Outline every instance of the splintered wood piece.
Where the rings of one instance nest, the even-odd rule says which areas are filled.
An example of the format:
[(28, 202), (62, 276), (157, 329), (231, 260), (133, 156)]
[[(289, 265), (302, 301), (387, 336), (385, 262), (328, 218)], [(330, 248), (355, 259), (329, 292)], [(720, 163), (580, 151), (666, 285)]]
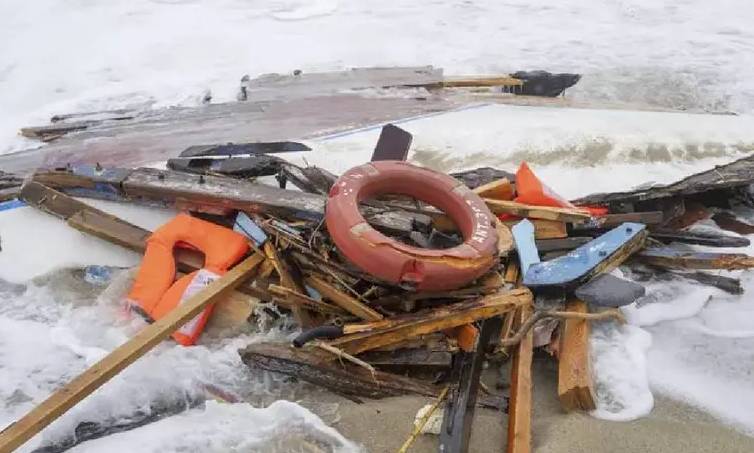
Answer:
[(482, 319), (500, 315), (523, 305), (531, 304), (532, 300), (532, 293), (524, 287), (506, 292), (502, 292), (476, 300), (460, 302), (417, 313), (402, 315), (370, 323), (350, 325), (344, 326), (344, 336), (329, 343), (350, 354), (355, 354), (380, 347), (400, 342), (410, 338), (455, 327)]
[[(567, 238), (568, 234), (566, 225), (564, 222), (558, 221), (538, 219), (528, 219), (533, 223), (535, 231), (535, 238), (540, 240), (545, 239), (558, 239)], [(520, 219), (508, 220), (502, 221), (506, 226), (511, 227), (520, 221)]]
[(655, 266), (682, 269), (719, 269), (732, 270), (749, 269), (754, 267), (754, 257), (744, 254), (720, 253), (701, 253), (677, 251), (669, 249), (650, 248), (638, 253), (636, 256), (639, 261)]
[(662, 211), (647, 211), (643, 212), (608, 214), (597, 219), (598, 223), (603, 227), (614, 227), (626, 222), (642, 223), (646, 225), (658, 225), (664, 222), (664, 216)]
[(318, 312), (326, 315), (343, 316), (349, 315), (347, 312), (339, 307), (323, 302), (317, 300), (305, 295), (285, 287), (272, 284), (268, 286), (268, 291), (272, 294), (279, 297), (277, 300), (278, 304), (292, 311), (297, 307), (303, 311), (308, 310)]
[(447, 370), (451, 365), (452, 353), (447, 350), (434, 351), (428, 347), (410, 348), (409, 349), (403, 348), (392, 351), (371, 351), (358, 355), (361, 359), (374, 366), (381, 369), (403, 374), (408, 371), (427, 372), (434, 372)]
[(712, 220), (722, 229), (744, 235), (754, 234), (754, 225), (742, 221), (730, 212), (719, 212), (712, 217)]
[(193, 318), (209, 305), (225, 297), (237, 286), (252, 276), (265, 257), (255, 254), (240, 263), (224, 275), (172, 310), (167, 315), (144, 328), (132, 338), (58, 390), (19, 420), (13, 423), (0, 433), (0, 453), (9, 453), (17, 448), (102, 385), (169, 336), (178, 328)]
[(514, 246), (513, 237), (509, 226), (499, 220), (500, 219), (495, 218), (495, 225), (498, 238), (498, 242), (497, 246), (499, 255), (503, 257), (507, 256)]
[(484, 184), (474, 189), (473, 192), (483, 198), (486, 198), (498, 200), (505, 200), (509, 201), (513, 199), (514, 195), (514, 188), (512, 183), (506, 178), (501, 179)]
[[(299, 284), (293, 276), (286, 262), (282, 259), (271, 241), (267, 241), (264, 245), (264, 251), (268, 259), (272, 262), (274, 267), (280, 278), (280, 282), (282, 286), (296, 293), (301, 294), (305, 293), (303, 286)], [(314, 321), (307, 311), (298, 303), (293, 303), (289, 308), (298, 324), (302, 329), (314, 326)]]
[[(531, 380), (531, 372), (533, 349), (533, 332), (530, 328), (515, 348), (511, 366), (511, 382), (508, 415), (508, 431), (506, 453), (529, 453), (531, 448), (532, 385)], [(532, 308), (526, 305), (519, 310), (516, 322), (519, 327), (532, 315)]]
[[(579, 409), (586, 411), (596, 409), (589, 346), (589, 338), (590, 326), (589, 322), (583, 319), (567, 319), (563, 321), (562, 327), (558, 374), (558, 393), (561, 404), (564, 410), (571, 411)], [(577, 299), (570, 299), (566, 305), (566, 312), (588, 313), (587, 303)]]
[(467, 87), (486, 87), (509, 86), (523, 86), (523, 80), (507, 75), (502, 76), (490, 76), (486, 77), (472, 76), (459, 76), (446, 79), (441, 82), (442, 87), (446, 88)]
[[(327, 197), (323, 195), (281, 189), (266, 185), (219, 176), (207, 175), (195, 175), (176, 171), (148, 168), (126, 169), (111, 168), (99, 169), (86, 165), (77, 165), (64, 170), (39, 171), (34, 176), (34, 181), (65, 191), (75, 189), (89, 197), (109, 199), (118, 198), (135, 202), (154, 202), (164, 205), (184, 207), (193, 211), (215, 213), (235, 210), (288, 216), (306, 220), (320, 220), (323, 216)], [(363, 209), (370, 222), (391, 232), (404, 233), (412, 231), (414, 222), (422, 220), (415, 215), (404, 211), (379, 209), (367, 206)]]
[(474, 351), (479, 333), (478, 329), (472, 324), (465, 324), (454, 328), (445, 330), (444, 333), (457, 341), (458, 346), (462, 351), (469, 352)]
[(505, 270), (504, 280), (508, 283), (514, 285), (518, 284), (520, 277), (520, 268), (518, 263), (514, 260), (509, 260)]
[(528, 205), (512, 201), (508, 201), (491, 199), (484, 199), (488, 207), (494, 214), (507, 214), (537, 219), (552, 220), (563, 222), (579, 222), (587, 220), (591, 218), (589, 212), (573, 209)]
[(310, 275), (304, 279), (305, 283), (319, 292), (324, 298), (329, 300), (360, 319), (367, 321), (379, 321), (385, 317), (376, 311), (362, 302), (341, 291), (325, 280), (315, 275)]
[(682, 229), (692, 225), (699, 221), (710, 217), (711, 213), (705, 206), (700, 203), (691, 201), (684, 201), (684, 213), (669, 220), (666, 224), (667, 227), (674, 230)]
[(668, 185), (650, 187), (628, 192), (620, 192), (605, 194), (595, 194), (573, 201), (573, 203), (581, 205), (597, 205), (644, 202), (673, 197), (678, 197), (717, 190), (723, 190), (750, 185), (754, 177), (754, 156), (749, 155), (743, 158), (727, 164), (714, 167), (703, 172), (692, 175)]
[(336, 393), (349, 396), (372, 398), (380, 398), (410, 394), (433, 396), (439, 393), (440, 389), (430, 384), (406, 377), (377, 370), (373, 373), (365, 368), (343, 361), (333, 360), (333, 355), (321, 350), (309, 348), (294, 348), (285, 344), (271, 344), (259, 343), (250, 345), (239, 351), (242, 361), (250, 367), (291, 376), (328, 389)]

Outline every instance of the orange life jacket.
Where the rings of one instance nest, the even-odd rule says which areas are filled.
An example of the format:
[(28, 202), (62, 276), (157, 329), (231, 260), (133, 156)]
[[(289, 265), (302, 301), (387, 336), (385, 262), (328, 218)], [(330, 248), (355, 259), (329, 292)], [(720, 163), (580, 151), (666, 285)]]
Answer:
[[(215, 279), (222, 275), (248, 252), (249, 248), (246, 238), (233, 230), (184, 214), (180, 214), (157, 230), (148, 238), (145, 254), (128, 299), (139, 307), (141, 311), (153, 320), (159, 320), (185, 300)], [(203, 268), (193, 272), (175, 281), (176, 266), (172, 251), (176, 246), (196, 249), (204, 253), (205, 260)], [(191, 345), (196, 342), (211, 314), (212, 306), (208, 306), (204, 311), (173, 334), (173, 338), (182, 345)]]

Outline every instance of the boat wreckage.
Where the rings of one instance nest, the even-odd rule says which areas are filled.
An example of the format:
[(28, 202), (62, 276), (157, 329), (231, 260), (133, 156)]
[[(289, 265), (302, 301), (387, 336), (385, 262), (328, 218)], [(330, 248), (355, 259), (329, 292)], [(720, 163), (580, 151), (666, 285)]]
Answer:
[[(467, 452), (476, 407), (492, 408), (508, 419), (507, 452), (529, 453), (532, 443), (532, 355), (535, 348), (545, 348), (559, 364), (557, 396), (565, 411), (595, 409), (588, 340), (591, 321), (624, 319), (618, 308), (644, 295), (642, 283), (617, 277), (610, 272), (621, 265), (637, 276), (677, 276), (740, 294), (740, 282), (705, 270), (754, 268), (754, 257), (737, 253), (695, 253), (673, 246), (679, 243), (724, 247), (748, 246), (746, 237), (687, 231), (689, 224), (711, 217), (722, 229), (749, 235), (754, 227), (732, 214), (734, 204), (754, 205), (747, 188), (754, 182), (754, 157), (747, 157), (667, 185), (621, 193), (599, 194), (568, 202), (557, 195), (524, 163), (514, 172), (485, 168), (449, 175), (406, 163), (412, 135), (392, 124), (383, 129), (372, 160), (336, 176), (321, 168), (295, 166), (278, 156), (287, 152), (308, 152), (305, 144), (277, 141), (228, 143), (244, 134), (225, 136), (219, 121), (204, 128), (209, 136), (223, 137), (216, 146), (191, 144), (178, 154), (174, 148), (191, 139), (149, 123), (149, 115), (118, 111), (96, 120), (74, 115), (58, 118), (52, 127), (27, 129), (25, 134), (54, 142), (49, 146), (13, 157), (16, 175), (0, 174), (1, 190), (9, 194), (0, 207), (23, 203), (56, 217), (72, 228), (145, 255), (127, 302), (151, 324), (0, 433), (0, 453), (14, 450), (159, 343), (172, 339), (188, 347), (200, 340), (204, 324), (216, 315), (247, 324), (254, 307), (275, 307), (276, 316), (291, 316), (300, 332), (290, 343), (255, 343), (238, 351), (242, 360), (251, 369), (291, 376), (355, 400), (412, 394), (436, 400), (434, 406), (416, 423), (401, 451), (407, 451), (435, 409), (443, 413), (439, 439), (440, 451)], [(378, 72), (379, 83), (357, 71), (343, 76), (356, 87), (424, 86), (444, 90), (460, 86), (502, 86), (556, 96), (563, 90), (531, 88), (545, 75), (533, 74), (468, 82), (438, 81), (436, 71), (417, 72), (422, 82), (404, 80), (405, 70)], [(312, 90), (291, 77), (248, 83), (247, 102), (202, 112), (173, 112), (172, 125), (205, 121), (210, 114), (246, 109), (257, 96), (271, 106), (261, 121), (280, 121), (284, 110), (272, 93), (285, 93), (287, 103), (303, 106), (294, 93)], [(174, 208), (182, 213), (155, 231), (148, 231), (87, 204), (82, 197)], [(91, 421), (44, 451), (62, 451), (80, 442), (154, 421), (142, 414), (132, 425)], [(481, 388), (480, 377), (485, 362), (497, 364), (512, 360), (508, 395)], [(168, 160), (166, 170), (128, 164), (156, 158)], [(108, 147), (136, 142), (146, 134), (155, 139), (136, 150)], [(347, 95), (337, 95), (347, 113), (363, 105)], [(370, 111), (360, 121), (377, 121), (384, 106)], [(274, 186), (254, 179), (274, 175)], [(579, 78), (558, 79), (564, 89)], [(267, 89), (275, 83), (293, 91)], [(319, 125), (295, 126), (313, 132)], [(114, 137), (89, 141), (81, 137)]]

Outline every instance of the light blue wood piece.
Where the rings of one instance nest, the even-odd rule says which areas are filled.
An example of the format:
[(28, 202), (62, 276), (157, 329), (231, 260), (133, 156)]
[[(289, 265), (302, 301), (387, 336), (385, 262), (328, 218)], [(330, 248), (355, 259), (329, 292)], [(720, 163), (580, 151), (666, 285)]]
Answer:
[(521, 275), (525, 275), (530, 267), (535, 264), (540, 263), (540, 257), (535, 242), (535, 229), (533, 224), (529, 220), (524, 219), (512, 227), (511, 230), (520, 263), (520, 269)]
[(233, 230), (244, 235), (254, 242), (256, 247), (260, 247), (267, 241), (267, 236), (263, 230), (246, 214), (242, 212), (239, 212), (236, 218)]
[(623, 224), (563, 256), (544, 262), (534, 264), (524, 273), (523, 284), (528, 287), (563, 286), (578, 285), (598, 264), (607, 259), (628, 242), (645, 230), (646, 225), (637, 223), (623, 223)]

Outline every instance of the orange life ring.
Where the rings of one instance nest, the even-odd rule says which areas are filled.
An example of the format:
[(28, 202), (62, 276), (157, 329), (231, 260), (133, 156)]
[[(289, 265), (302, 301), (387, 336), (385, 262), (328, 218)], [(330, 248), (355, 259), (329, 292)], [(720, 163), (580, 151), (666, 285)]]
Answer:
[[(327, 228), (336, 245), (349, 261), (370, 274), (391, 283), (412, 285), (418, 290), (446, 290), (460, 287), (485, 273), (497, 260), (497, 235), (493, 216), (484, 202), (461, 182), (447, 175), (399, 161), (378, 161), (352, 168), (340, 177), (330, 190), (326, 207), (326, 222)], [(448, 249), (425, 249), (410, 246), (389, 238), (372, 228), (358, 211), (359, 202), (381, 194), (408, 195), (437, 207), (447, 214), (459, 228), (465, 243)]]
[[(128, 297), (129, 301), (139, 307), (141, 312), (153, 320), (159, 320), (177, 306), (190, 295), (192, 286), (200, 288), (224, 273), (247, 253), (249, 248), (246, 238), (233, 230), (184, 214), (180, 214), (169, 222), (157, 229), (148, 239), (145, 254), (134, 283)], [(196, 249), (204, 253), (205, 260), (204, 267), (175, 281), (176, 267), (172, 251), (176, 246)], [(198, 338), (212, 311), (211, 305), (195, 318), (173, 334), (173, 338), (182, 345), (193, 345)]]

